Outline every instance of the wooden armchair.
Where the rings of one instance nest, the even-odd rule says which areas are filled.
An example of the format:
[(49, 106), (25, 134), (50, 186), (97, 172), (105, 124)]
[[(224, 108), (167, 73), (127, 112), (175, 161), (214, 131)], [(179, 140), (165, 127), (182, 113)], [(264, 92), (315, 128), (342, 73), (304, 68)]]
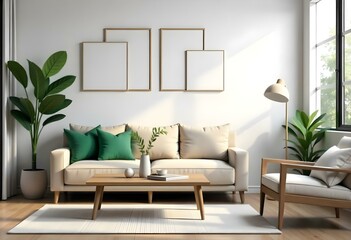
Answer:
[[(328, 171), (341, 172), (351, 174), (351, 169), (345, 169), (315, 166), (314, 163), (290, 160), (275, 159), (263, 158), (261, 168), (261, 180), (260, 203), (260, 214), (263, 215), (265, 199), (266, 194), (279, 202), (278, 221), (278, 229), (282, 230), (283, 224), (284, 206), (286, 202), (300, 203), (323, 206), (333, 207), (337, 218), (340, 218), (339, 208), (351, 208), (351, 189), (341, 184), (331, 187), (329, 187), (322, 181), (313, 177), (297, 174), (287, 173), (288, 169), (302, 169), (324, 171)], [(280, 164), (280, 173), (267, 173), (267, 164)]]

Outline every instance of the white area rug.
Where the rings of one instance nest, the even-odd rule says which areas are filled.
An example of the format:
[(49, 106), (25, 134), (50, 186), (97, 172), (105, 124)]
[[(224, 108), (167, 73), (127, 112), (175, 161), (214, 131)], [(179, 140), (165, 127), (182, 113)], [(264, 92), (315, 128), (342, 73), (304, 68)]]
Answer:
[(9, 233), (114, 233), (160, 233), (167, 234), (186, 233), (205, 234), (209, 233), (264, 234), (278, 234), (282, 232), (270, 224), (253, 209), (250, 205), (242, 204), (205, 204), (205, 220), (201, 220), (199, 210), (196, 210), (196, 204), (182, 204), (178, 205), (164, 204), (103, 204), (101, 209), (98, 213), (96, 220), (91, 220), (92, 210), (93, 204), (47, 204), (9, 231)]

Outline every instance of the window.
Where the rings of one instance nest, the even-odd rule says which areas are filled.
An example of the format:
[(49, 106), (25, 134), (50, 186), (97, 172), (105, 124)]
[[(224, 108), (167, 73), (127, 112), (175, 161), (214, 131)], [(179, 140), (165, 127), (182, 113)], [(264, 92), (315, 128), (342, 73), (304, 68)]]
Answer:
[(344, 35), (343, 58), (344, 71), (343, 88), (343, 96), (344, 96), (342, 100), (345, 103), (344, 110), (345, 113), (344, 122), (341, 122), (342, 125), (346, 125), (351, 126), (351, 1), (349, 0), (345, 0), (343, 12), (344, 12), (344, 27), (342, 33)]
[(342, 130), (351, 130), (351, 0), (320, 0), (318, 1), (311, 1), (310, 16), (311, 21), (310, 30), (311, 41), (313, 45), (311, 57), (313, 64), (311, 64), (311, 72), (312, 86), (314, 90), (312, 97), (315, 109), (320, 109), (320, 113), (327, 113), (323, 127), (332, 128)]

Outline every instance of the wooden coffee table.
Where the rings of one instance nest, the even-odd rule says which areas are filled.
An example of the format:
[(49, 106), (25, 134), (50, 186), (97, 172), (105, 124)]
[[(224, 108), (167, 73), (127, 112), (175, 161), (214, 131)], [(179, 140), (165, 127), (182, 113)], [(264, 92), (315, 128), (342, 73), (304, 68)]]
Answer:
[[(137, 178), (135, 177), (131, 178), (127, 178), (121, 175), (107, 174), (98, 174), (100, 175), (95, 175), (86, 182), (86, 185), (96, 186), (95, 198), (92, 216), (92, 220), (96, 219), (97, 213), (101, 208), (103, 197), (104, 187), (107, 186), (193, 186), (197, 208), (200, 212), (202, 221), (205, 219), (204, 210), (204, 206), (202, 190), (202, 186), (211, 184), (203, 174), (188, 174), (189, 178), (184, 180), (162, 181), (153, 180), (149, 180), (145, 178)], [(152, 200), (152, 192), (148, 192), (149, 202), (153, 201)]]

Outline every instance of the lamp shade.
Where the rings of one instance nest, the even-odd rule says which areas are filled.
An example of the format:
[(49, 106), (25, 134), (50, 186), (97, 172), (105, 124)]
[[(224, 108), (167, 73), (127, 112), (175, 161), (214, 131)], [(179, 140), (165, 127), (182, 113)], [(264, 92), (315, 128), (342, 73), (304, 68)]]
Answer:
[(277, 83), (273, 84), (267, 88), (264, 94), (264, 96), (273, 101), (280, 102), (288, 102), (289, 100), (289, 93), (287, 88), (286, 87), (284, 80), (278, 78)]

